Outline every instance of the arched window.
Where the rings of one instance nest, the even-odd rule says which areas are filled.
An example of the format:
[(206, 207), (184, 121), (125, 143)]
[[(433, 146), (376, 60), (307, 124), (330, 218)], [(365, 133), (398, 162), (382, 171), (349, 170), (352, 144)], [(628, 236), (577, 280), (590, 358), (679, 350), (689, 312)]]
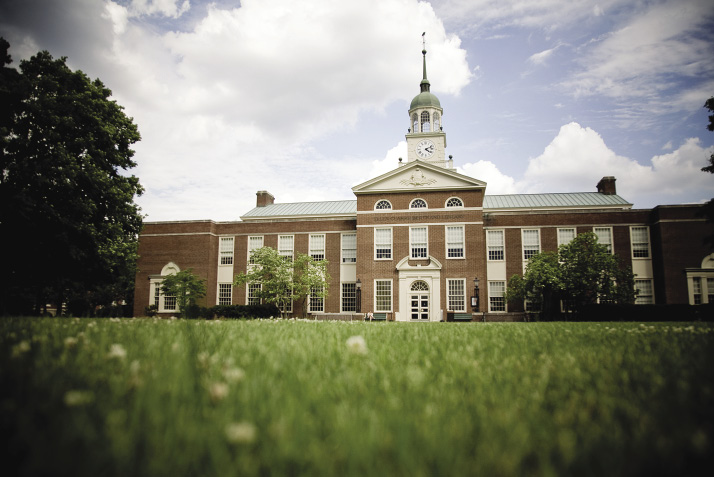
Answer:
[(427, 203), (422, 199), (414, 199), (410, 204), (410, 209), (421, 208), (427, 208)]
[(421, 113), (421, 132), (430, 132), (430, 121), (429, 114), (426, 110)]
[(422, 280), (418, 280), (414, 282), (413, 282), (411, 286), (411, 291), (427, 291), (430, 289), (429, 288), (426, 282)]
[(440, 129), (441, 124), (440, 123), (440, 118), (439, 113), (434, 113), (433, 118), (434, 127), (434, 131), (439, 131)]
[(452, 197), (447, 200), (446, 205), (447, 208), (454, 207), (463, 207), (463, 203), (461, 199), (457, 197)]
[(392, 209), (391, 203), (389, 201), (385, 200), (379, 200), (375, 205), (375, 210), (381, 210)]
[(417, 114), (413, 114), (412, 117), (412, 132), (416, 133), (419, 132), (419, 123)]

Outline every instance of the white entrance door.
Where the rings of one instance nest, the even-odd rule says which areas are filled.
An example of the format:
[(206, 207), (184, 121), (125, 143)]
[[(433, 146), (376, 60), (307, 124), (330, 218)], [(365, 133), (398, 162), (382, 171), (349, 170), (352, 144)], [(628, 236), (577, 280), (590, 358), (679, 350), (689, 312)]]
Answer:
[(429, 321), (429, 288), (426, 282), (419, 280), (413, 283), (410, 290), (410, 316), (411, 320), (425, 321)]
[(422, 320), (427, 321), (429, 318), (429, 294), (417, 294), (413, 293), (411, 296), (411, 320)]

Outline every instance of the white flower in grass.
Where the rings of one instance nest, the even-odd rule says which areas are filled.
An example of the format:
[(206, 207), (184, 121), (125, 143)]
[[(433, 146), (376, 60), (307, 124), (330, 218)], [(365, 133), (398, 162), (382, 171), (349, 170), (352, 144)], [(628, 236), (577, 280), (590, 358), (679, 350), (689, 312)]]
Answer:
[(215, 382), (210, 385), (209, 390), (209, 394), (211, 398), (214, 402), (220, 401), (226, 398), (229, 392), (229, 388), (227, 384), (222, 382)]
[(66, 337), (64, 341), (66, 347), (72, 349), (70, 348), (74, 348), (78, 343), (78, 338), (74, 337)]
[(74, 407), (83, 406), (92, 403), (94, 400), (94, 395), (91, 391), (75, 390), (70, 390), (65, 394), (64, 399), (65, 405), (68, 407)]
[(226, 437), (229, 442), (237, 444), (247, 444), (252, 442), (255, 440), (257, 433), (257, 429), (253, 424), (246, 422), (241, 422), (237, 423), (231, 423), (226, 426), (225, 431)]
[(349, 351), (354, 354), (363, 355), (367, 354), (367, 346), (365, 341), (362, 336), (356, 335), (358, 336), (352, 336), (346, 340), (346, 344)]
[(127, 354), (126, 350), (124, 348), (121, 344), (112, 344), (108, 353), (107, 357), (113, 359), (125, 359)]
[(12, 357), (14, 358), (19, 357), (31, 350), (30, 342), (26, 340), (24, 340), (13, 346), (12, 351)]
[(240, 368), (234, 367), (224, 367), (222, 373), (224, 378), (230, 383), (235, 383), (239, 382), (243, 379), (245, 375), (244, 371)]

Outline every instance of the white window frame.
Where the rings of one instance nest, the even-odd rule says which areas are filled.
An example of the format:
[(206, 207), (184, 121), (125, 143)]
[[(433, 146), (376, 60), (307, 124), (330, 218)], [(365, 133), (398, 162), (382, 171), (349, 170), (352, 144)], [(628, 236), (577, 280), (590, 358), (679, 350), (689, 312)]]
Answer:
[[(415, 198), (411, 200), (409, 205), (409, 209), (428, 209), (428, 205), (427, 201), (421, 198)], [(421, 206), (417, 206), (418, 203), (422, 203), (425, 205)]]
[[(374, 227), (374, 260), (392, 260), (394, 256), (393, 243), (393, 229), (390, 227)], [(378, 235), (377, 230), (389, 230), (389, 257), (378, 257), (378, 249), (381, 248), (386, 250), (386, 243), (379, 243), (377, 240)], [(381, 245), (383, 247), (378, 247)]]
[[(614, 242), (613, 227), (593, 227), (593, 233), (595, 233), (597, 237), (599, 244), (604, 245), (609, 248), (609, 253), (614, 254)], [(598, 231), (608, 231), (609, 237), (609, 242), (601, 242), (600, 239), (601, 236), (598, 233)]]
[[(465, 226), (461, 224), (457, 225), (446, 225), (444, 230), (445, 234), (445, 255), (446, 259), (465, 259), (466, 254), (465, 249)], [(455, 242), (451, 243), (449, 240), (449, 228), (460, 229), (461, 233), (460, 241)], [(453, 248), (454, 245), (459, 245), (460, 243), (461, 249), (461, 256), (450, 256), (450, 248)]]
[(219, 237), (219, 266), (232, 266), (234, 262), (234, 237)]
[(309, 234), (309, 253), (311, 257), (315, 260), (325, 260), (326, 256), (326, 234)]
[[(446, 279), (447, 299), (447, 310), (453, 312), (466, 312), (466, 308), (467, 304), (466, 299), (466, 279)], [(453, 287), (459, 283), (461, 290), (455, 289), (459, 287)], [(455, 306), (459, 301), (462, 306), (460, 307)]]
[[(262, 290), (262, 283), (248, 283), (246, 286), (246, 305), (257, 305), (262, 303), (262, 299), (251, 295), (251, 290)], [(251, 301), (257, 301), (257, 303), (251, 303)]]
[[(356, 312), (357, 299), (356, 286), (356, 282), (342, 282), (340, 287), (341, 291), (340, 304), (340, 308), (342, 313), (352, 313)], [(353, 304), (347, 307), (345, 306), (346, 300), (350, 300)], [(345, 285), (352, 289), (345, 290)]]
[[(409, 253), (410, 259), (419, 260), (424, 259), (428, 259), (429, 255), (429, 239), (428, 226), (424, 225), (425, 226), (414, 226), (409, 228)], [(415, 230), (420, 230), (423, 229), (425, 233), (424, 242), (416, 242), (416, 244), (414, 240)], [(416, 248), (423, 249), (425, 250), (425, 256), (415, 256), (414, 252)]]
[[(650, 231), (648, 226), (630, 226), (630, 237), (632, 260), (646, 260), (652, 258), (651, 249)], [(636, 243), (635, 230), (641, 230), (644, 229), (645, 237), (647, 242), (640, 241)], [(645, 251), (647, 256), (636, 256), (636, 251)], [(636, 245), (638, 246), (636, 249)]]
[[(489, 312), (496, 313), (503, 313), (507, 312), (508, 306), (507, 302), (505, 300), (504, 296), (506, 289), (506, 281), (498, 280), (494, 281), (488, 281), (488, 299), (489, 297), (488, 306)], [(503, 310), (494, 310), (494, 298), (501, 298), (503, 302)], [(494, 286), (499, 286), (500, 290), (494, 290)]]
[[(374, 279), (374, 311), (381, 313), (388, 313), (392, 312), (393, 306), (393, 279)], [(389, 306), (380, 308), (380, 296), (384, 299), (388, 298), (389, 302)], [(385, 291), (388, 286), (388, 294), (384, 293), (380, 294), (381, 291)], [(380, 288), (380, 283), (381, 283), (384, 288)]]
[[(294, 259), (294, 235), (278, 235), (278, 252), (280, 256), (287, 258), (291, 261), (295, 260)], [(290, 248), (284, 246), (284, 243), (287, 243), (289, 240)]]
[[(464, 204), (463, 200), (459, 197), (453, 196), (454, 197), (449, 197), (445, 202), (445, 208), (463, 208)], [(450, 201), (453, 201), (451, 200), (456, 200), (460, 202), (460, 204), (458, 205), (449, 205)]]
[[(264, 236), (247, 236), (247, 263), (252, 266), (254, 263), (252, 259), (252, 252), (263, 247), (264, 245)], [(254, 242), (256, 245), (259, 241), (260, 246), (252, 246), (250, 242)]]
[[(505, 243), (505, 229), (498, 229), (494, 230), (486, 230), (487, 254), (487, 261), (492, 262), (501, 262), (505, 261), (506, 256)], [(500, 244), (493, 244), (489, 237), (496, 237), (500, 235)], [(500, 250), (502, 258), (491, 258), (491, 252), (498, 253)]]
[[(527, 228), (521, 230), (522, 240), (522, 253), (523, 261), (526, 262), (535, 255), (541, 252), (541, 238), (540, 229)], [(534, 248), (536, 244), (526, 244), (526, 236), (533, 232), (537, 234), (537, 250)], [(527, 257), (527, 251), (528, 251), (531, 256)]]
[[(635, 288), (638, 292), (637, 296), (635, 300), (635, 304), (655, 304), (654, 295), (654, 288), (653, 279), (635, 279), (634, 282)], [(647, 282), (649, 289), (649, 294), (643, 294), (639, 293), (644, 289), (639, 285), (643, 285)]]
[[(217, 289), (217, 294), (216, 305), (232, 305), (232, 291), (233, 287), (232, 283), (219, 283)], [(224, 300), (224, 303), (220, 302)]]
[[(374, 210), (391, 210), (394, 208), (393, 207), (390, 201), (386, 199), (380, 199), (375, 203), (374, 207)], [(384, 203), (388, 205), (388, 207), (379, 207), (379, 205)]]
[[(577, 235), (577, 229), (574, 227), (560, 227), (562, 228), (557, 228), (557, 235), (558, 247), (569, 244)], [(565, 241), (561, 236), (561, 232), (565, 232), (567, 231), (572, 231), (572, 236), (569, 240)]]
[[(311, 313), (325, 313), (325, 298), (317, 297), (313, 297), (312, 288), (311, 292), (308, 298), (308, 311)], [(317, 290), (318, 287), (315, 287), (314, 290)]]
[[(356, 263), (357, 259), (357, 236), (356, 232), (352, 233), (341, 234), (341, 261), (344, 265), (344, 263)], [(346, 249), (345, 238), (347, 237), (353, 237), (354, 242), (352, 247)], [(351, 253), (344, 253), (348, 251), (351, 251)]]

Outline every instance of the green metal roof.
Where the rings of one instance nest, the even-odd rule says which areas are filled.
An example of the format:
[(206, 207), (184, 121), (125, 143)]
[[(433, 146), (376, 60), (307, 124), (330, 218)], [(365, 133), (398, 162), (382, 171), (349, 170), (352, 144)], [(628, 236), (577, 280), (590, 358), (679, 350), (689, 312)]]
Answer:
[(428, 107), (432, 107), (441, 108), (440, 102), (438, 98), (433, 94), (429, 92), (422, 92), (413, 98), (409, 110), (412, 110), (416, 108)]
[(345, 200), (341, 201), (310, 202), (292, 203), (280, 203), (254, 208), (242, 216), (241, 219), (246, 220), (261, 218), (294, 217), (297, 216), (319, 216), (342, 215), (356, 215), (357, 205), (357, 200)]
[(536, 209), (541, 208), (579, 208), (583, 207), (588, 208), (596, 207), (619, 208), (629, 208), (633, 205), (618, 195), (607, 195), (596, 192), (584, 192), (582, 193), (556, 193), (534, 194), (485, 195), (484, 199), (484, 209), (517, 209), (532, 208)]

